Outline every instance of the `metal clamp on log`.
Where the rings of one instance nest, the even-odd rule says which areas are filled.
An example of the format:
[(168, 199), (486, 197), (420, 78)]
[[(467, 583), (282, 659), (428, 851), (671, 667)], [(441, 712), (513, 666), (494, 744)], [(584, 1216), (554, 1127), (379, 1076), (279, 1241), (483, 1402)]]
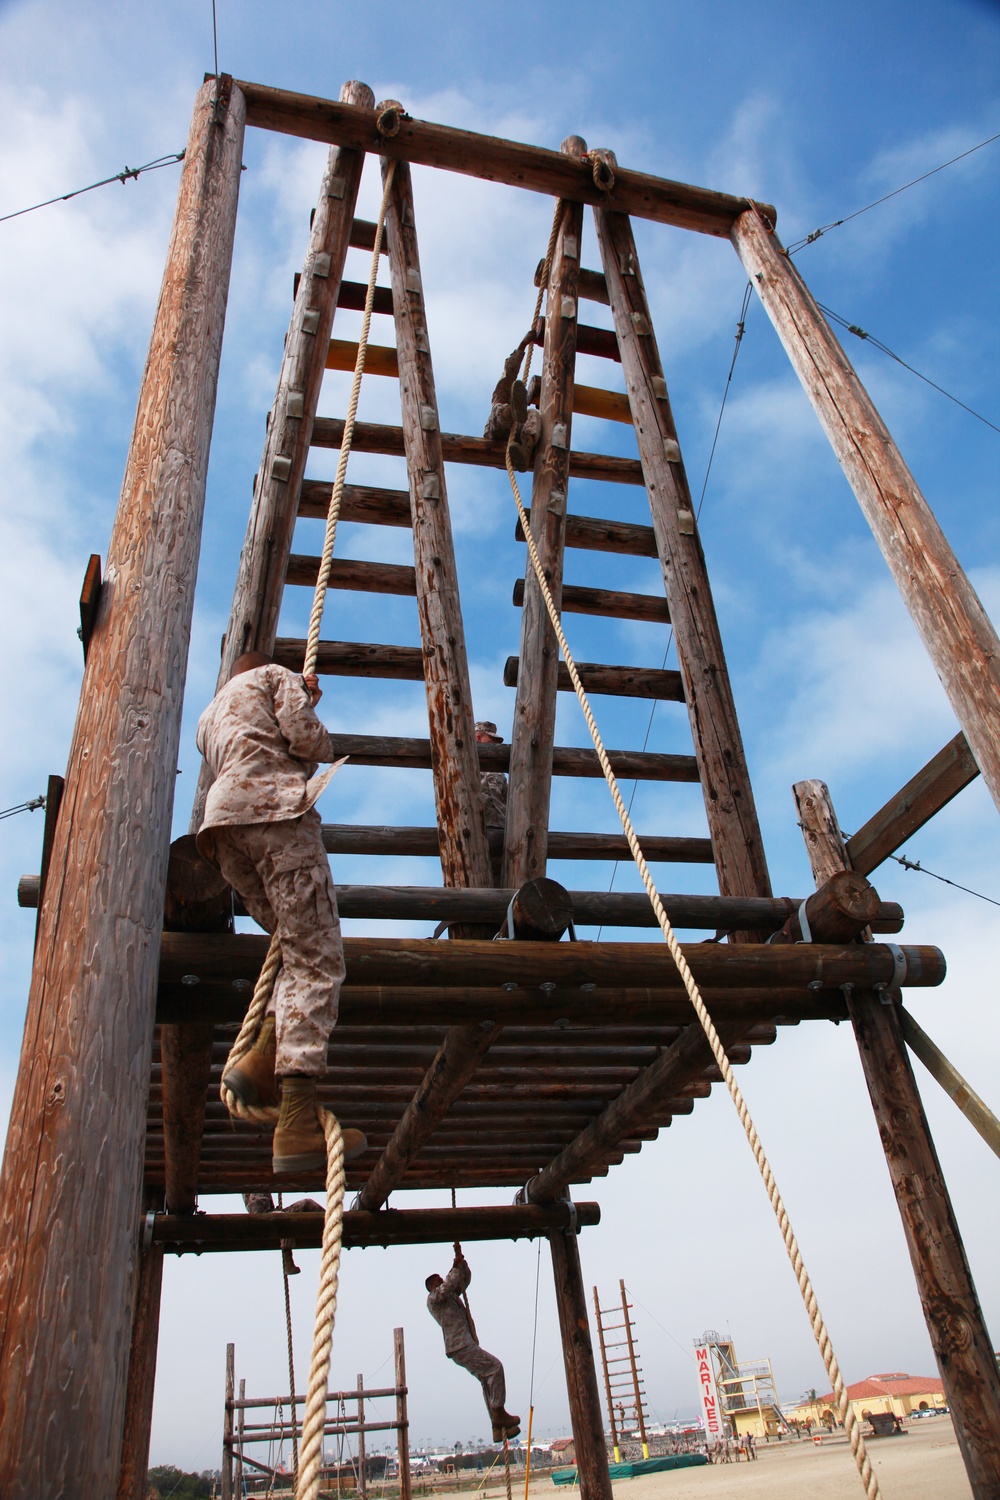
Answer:
[(892, 977), (889, 981), (877, 984), (874, 987), (883, 1004), (891, 1004), (902, 999), (901, 988), (906, 981), (908, 965), (905, 953), (898, 944), (887, 942), (882, 945), (891, 952), (894, 962), (894, 972)]
[(879, 914), (881, 904), (877, 891), (864, 876), (853, 870), (841, 870), (836, 873), (815, 892), (802, 902), (780, 931), (769, 937), (768, 942), (773, 945), (827, 943), (848, 943), (860, 937)]

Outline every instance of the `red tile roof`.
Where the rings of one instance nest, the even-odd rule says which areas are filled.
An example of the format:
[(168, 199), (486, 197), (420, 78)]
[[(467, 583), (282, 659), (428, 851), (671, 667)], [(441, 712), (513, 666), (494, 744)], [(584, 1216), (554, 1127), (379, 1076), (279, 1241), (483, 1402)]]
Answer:
[[(852, 1401), (881, 1397), (887, 1395), (905, 1396), (943, 1394), (943, 1384), (939, 1377), (913, 1377), (903, 1372), (891, 1372), (878, 1375), (873, 1375), (847, 1387), (848, 1399)], [(821, 1403), (832, 1403), (834, 1399), (833, 1392), (818, 1398)]]

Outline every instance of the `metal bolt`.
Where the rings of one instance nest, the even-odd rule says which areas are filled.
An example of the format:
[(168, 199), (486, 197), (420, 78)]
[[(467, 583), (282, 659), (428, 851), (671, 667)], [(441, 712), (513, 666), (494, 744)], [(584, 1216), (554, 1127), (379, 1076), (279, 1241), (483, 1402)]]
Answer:
[(503, 991), (510, 992), (516, 991), (519, 987), (518, 983), (514, 981), (507, 981), (502, 984)]
[(200, 982), (200, 977), (195, 974), (186, 974), (182, 976), (181, 982), (184, 986), (197, 986)]

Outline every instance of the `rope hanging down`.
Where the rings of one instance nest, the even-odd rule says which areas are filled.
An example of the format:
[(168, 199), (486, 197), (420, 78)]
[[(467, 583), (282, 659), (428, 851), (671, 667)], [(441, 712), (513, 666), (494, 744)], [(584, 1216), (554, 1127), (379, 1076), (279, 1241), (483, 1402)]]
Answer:
[[(313, 1342), (295, 1488), (295, 1500), (315, 1500), (319, 1489), (333, 1325), (336, 1312), (345, 1182), (344, 1152), (340, 1124), (332, 1112), (322, 1108), (317, 1110), (327, 1146), (326, 1202)], [(378, 219), (358, 352), (337, 470), (326, 521), (326, 530), (307, 637), (303, 675), (310, 675), (315, 669), (326, 592), (328, 587), (340, 509), (365, 364), (384, 227), (394, 173), (394, 164), (389, 162)], [(251, 1048), (262, 1024), (281, 963), (280, 933), (274, 933), (245, 1018), (222, 1072), (227, 1074)], [(259, 1122), (273, 1122), (277, 1116), (277, 1109), (244, 1105), (222, 1085), (220, 1094), (231, 1115)]]
[[(796, 1278), (863, 1484), (869, 1500), (879, 1500), (879, 1488), (816, 1297), (768, 1159), (722, 1043), (662, 903), (627, 810), (562, 627), (561, 620), (546, 579), (517, 482), (510, 451), (513, 431), (506, 452), (507, 473), (534, 573), (631, 852), (666, 943), (739, 1116), (773, 1208)], [(547, 282), (555, 235), (555, 223), (541, 281)]]

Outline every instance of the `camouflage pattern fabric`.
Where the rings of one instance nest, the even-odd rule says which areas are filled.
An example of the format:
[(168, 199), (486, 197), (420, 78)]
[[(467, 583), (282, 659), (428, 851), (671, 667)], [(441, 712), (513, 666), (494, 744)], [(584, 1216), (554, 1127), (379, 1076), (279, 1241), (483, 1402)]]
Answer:
[(481, 774), (481, 786), (487, 827), (505, 827), (508, 792), (507, 777), (501, 772), (486, 772)]
[(465, 1260), (456, 1262), (443, 1282), (428, 1294), (427, 1308), (443, 1330), (446, 1356), (478, 1378), (481, 1382), (487, 1407), (491, 1414), (504, 1408), (506, 1399), (505, 1376), (501, 1361), (483, 1349), (474, 1338), (461, 1294), (471, 1282), (471, 1270)]

